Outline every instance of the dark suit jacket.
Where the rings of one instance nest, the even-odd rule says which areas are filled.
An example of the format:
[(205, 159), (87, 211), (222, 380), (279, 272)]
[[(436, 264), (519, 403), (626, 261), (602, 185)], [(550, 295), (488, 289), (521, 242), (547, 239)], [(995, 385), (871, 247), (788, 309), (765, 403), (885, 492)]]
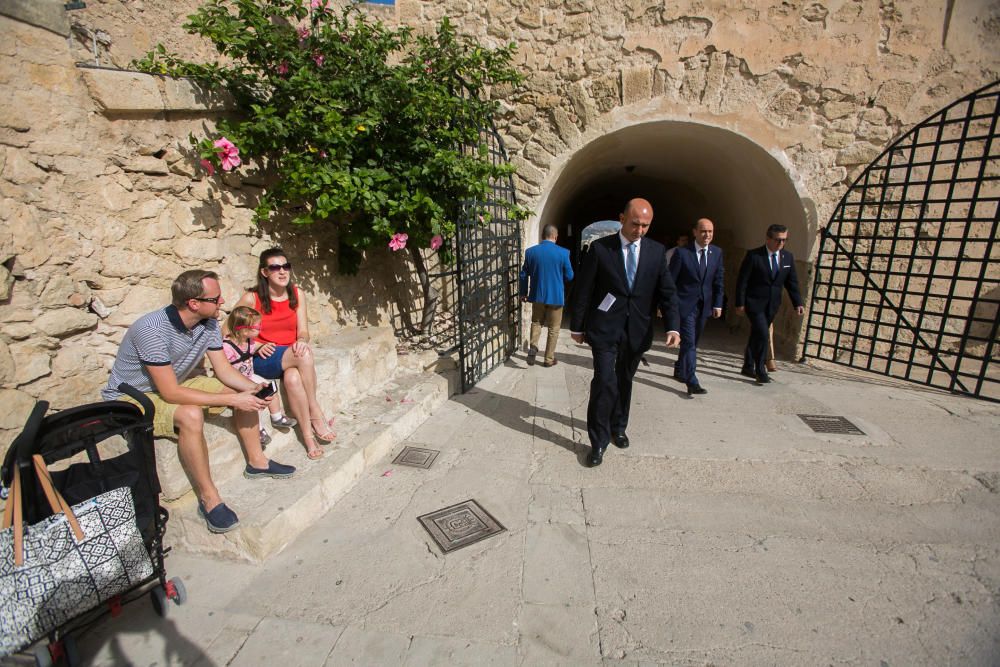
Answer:
[(711, 316), (713, 308), (722, 308), (724, 292), (722, 250), (715, 245), (708, 245), (707, 269), (703, 279), (700, 274), (699, 262), (696, 248), (693, 242), (680, 248), (674, 252), (669, 265), (669, 270), (677, 289), (679, 306), (679, 314), (682, 319), (697, 309), (700, 301), (703, 305), (698, 315), (703, 319)]
[(779, 270), (776, 276), (772, 278), (766, 245), (748, 251), (742, 263), (737, 282), (735, 307), (745, 307), (748, 312), (763, 312), (772, 320), (780, 307), (782, 286), (786, 289), (795, 308), (803, 305), (799, 292), (797, 276), (793, 256), (789, 251), (779, 250)]
[[(664, 245), (644, 237), (640, 245), (639, 259), (632, 293), (628, 291), (620, 234), (614, 234), (594, 241), (577, 275), (571, 303), (571, 332), (584, 332), (587, 342), (593, 347), (608, 347), (618, 343), (624, 339), (634, 352), (640, 353), (650, 349), (653, 336), (652, 321), (658, 307), (664, 318), (665, 331), (679, 331), (679, 319), (675, 286), (668, 270)], [(598, 307), (609, 293), (615, 301), (607, 312), (600, 311)]]

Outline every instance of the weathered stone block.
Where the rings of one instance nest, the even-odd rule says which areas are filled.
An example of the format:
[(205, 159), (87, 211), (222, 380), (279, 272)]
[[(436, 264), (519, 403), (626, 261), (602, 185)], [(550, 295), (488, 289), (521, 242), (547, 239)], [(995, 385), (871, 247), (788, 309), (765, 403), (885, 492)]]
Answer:
[(36, 327), (47, 335), (58, 338), (62, 338), (94, 328), (98, 321), (97, 315), (74, 308), (60, 308), (60, 309), (48, 311), (38, 318), (34, 323)]
[(0, 429), (15, 430), (20, 431), (23, 427), (31, 410), (37, 402), (32, 396), (20, 390), (9, 388), (0, 389), (0, 405), (4, 406), (4, 410), (0, 410)]
[(170, 111), (222, 111), (235, 108), (235, 101), (225, 90), (209, 90), (187, 79), (173, 79), (168, 77), (163, 80), (164, 89), (163, 98), (165, 108)]
[(41, 184), (47, 179), (47, 173), (29, 160), (23, 151), (16, 151), (12, 150), (9, 153), (3, 172), (3, 177), (15, 184), (22, 185)]
[(137, 172), (152, 175), (165, 175), (169, 173), (167, 162), (150, 155), (148, 156), (139, 156), (119, 162), (125, 172)]
[(50, 374), (51, 370), (51, 354), (47, 347), (35, 341), (25, 341), (11, 345), (11, 354), (16, 359), (13, 383), (17, 386), (25, 385)]
[(0, 385), (6, 386), (10, 384), (14, 381), (15, 373), (15, 364), (8, 345), (0, 339)]
[(510, 159), (511, 164), (515, 167), (517, 175), (533, 185), (541, 185), (544, 179), (544, 173), (521, 156), (512, 156)]
[(822, 107), (822, 112), (824, 116), (832, 120), (855, 114), (858, 108), (856, 104), (846, 101), (831, 101), (826, 103)]
[(553, 122), (561, 139), (571, 148), (579, 145), (581, 138), (581, 134), (578, 128), (569, 115), (563, 108), (555, 108), (552, 113)]
[(644, 66), (622, 69), (621, 75), (622, 102), (626, 105), (647, 100), (651, 97), (652, 91), (653, 71), (650, 67)]
[(840, 151), (837, 155), (835, 162), (838, 165), (866, 165), (876, 158), (881, 153), (881, 149), (867, 142), (858, 142)]
[(158, 112), (164, 110), (164, 102), (155, 78), (151, 75), (117, 70), (85, 69), (80, 71), (93, 99), (104, 112), (113, 113)]

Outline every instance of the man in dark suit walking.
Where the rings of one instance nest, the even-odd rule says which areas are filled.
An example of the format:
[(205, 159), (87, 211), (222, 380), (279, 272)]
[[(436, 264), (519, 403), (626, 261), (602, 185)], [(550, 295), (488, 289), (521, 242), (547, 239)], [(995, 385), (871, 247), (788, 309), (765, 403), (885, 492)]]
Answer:
[(765, 367), (768, 345), (768, 330), (781, 304), (781, 289), (786, 289), (798, 314), (802, 316), (804, 309), (799, 290), (793, 255), (784, 249), (788, 234), (786, 226), (774, 224), (768, 227), (765, 245), (748, 251), (742, 263), (737, 282), (735, 307), (737, 312), (746, 314), (751, 326), (751, 331), (741, 372), (744, 376), (753, 377), (761, 384), (771, 382)]
[(711, 244), (714, 234), (714, 223), (706, 218), (700, 218), (693, 230), (694, 242), (677, 248), (669, 262), (669, 270), (677, 289), (679, 307), (681, 343), (679, 354), (674, 367), (674, 377), (686, 384), (688, 395), (700, 395), (708, 392), (701, 385), (696, 373), (696, 360), (697, 346), (708, 317), (721, 317), (724, 292), (722, 250)]
[(653, 336), (653, 320), (658, 306), (664, 318), (667, 346), (674, 347), (680, 343), (679, 320), (675, 287), (666, 263), (664, 245), (645, 237), (653, 217), (651, 204), (643, 199), (632, 199), (620, 217), (622, 227), (619, 233), (594, 241), (578, 273), (571, 303), (571, 337), (578, 343), (588, 342), (592, 349), (594, 370), (587, 413), (587, 428), (592, 449), (588, 460), (591, 466), (601, 465), (609, 440), (620, 448), (629, 447), (627, 429), (633, 378), (643, 353), (651, 347)]
[(548, 327), (544, 366), (549, 367), (556, 365), (555, 351), (562, 321), (565, 284), (573, 279), (569, 250), (557, 245), (558, 231), (554, 224), (544, 226), (542, 242), (528, 249), (525, 254), (525, 260), (519, 276), (519, 288), (521, 300), (532, 303), (531, 325), (529, 341), (528, 364), (534, 364), (541, 328)]

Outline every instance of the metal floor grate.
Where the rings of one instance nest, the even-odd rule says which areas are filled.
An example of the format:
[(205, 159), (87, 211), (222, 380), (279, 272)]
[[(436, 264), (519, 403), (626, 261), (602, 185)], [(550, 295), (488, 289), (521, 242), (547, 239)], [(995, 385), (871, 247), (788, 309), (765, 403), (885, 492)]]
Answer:
[(473, 499), (417, 517), (419, 521), (435, 541), (444, 554), (459, 549), (507, 530)]
[(798, 414), (799, 418), (803, 420), (814, 432), (821, 433), (843, 434), (856, 435), (865, 435), (865, 433), (850, 421), (843, 416), (825, 415), (810, 415)]
[(406, 446), (392, 462), (394, 464), (429, 469), (433, 464), (440, 452), (436, 450), (425, 449), (411, 446)]

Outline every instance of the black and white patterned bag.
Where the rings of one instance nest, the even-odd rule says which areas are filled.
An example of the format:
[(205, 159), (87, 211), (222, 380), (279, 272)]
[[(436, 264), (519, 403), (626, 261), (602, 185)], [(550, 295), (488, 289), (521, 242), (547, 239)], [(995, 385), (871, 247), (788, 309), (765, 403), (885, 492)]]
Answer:
[(104, 493), (70, 507), (53, 487), (43, 460), (37, 454), (34, 458), (35, 471), (53, 509), (54, 515), (25, 528), (21, 520), (20, 471), (15, 473), (0, 539), (0, 657), (21, 649), (80, 614), (94, 608), (115, 595), (126, 591), (153, 574), (153, 566), (136, 524), (134, 505), (130, 488), (124, 487)]

